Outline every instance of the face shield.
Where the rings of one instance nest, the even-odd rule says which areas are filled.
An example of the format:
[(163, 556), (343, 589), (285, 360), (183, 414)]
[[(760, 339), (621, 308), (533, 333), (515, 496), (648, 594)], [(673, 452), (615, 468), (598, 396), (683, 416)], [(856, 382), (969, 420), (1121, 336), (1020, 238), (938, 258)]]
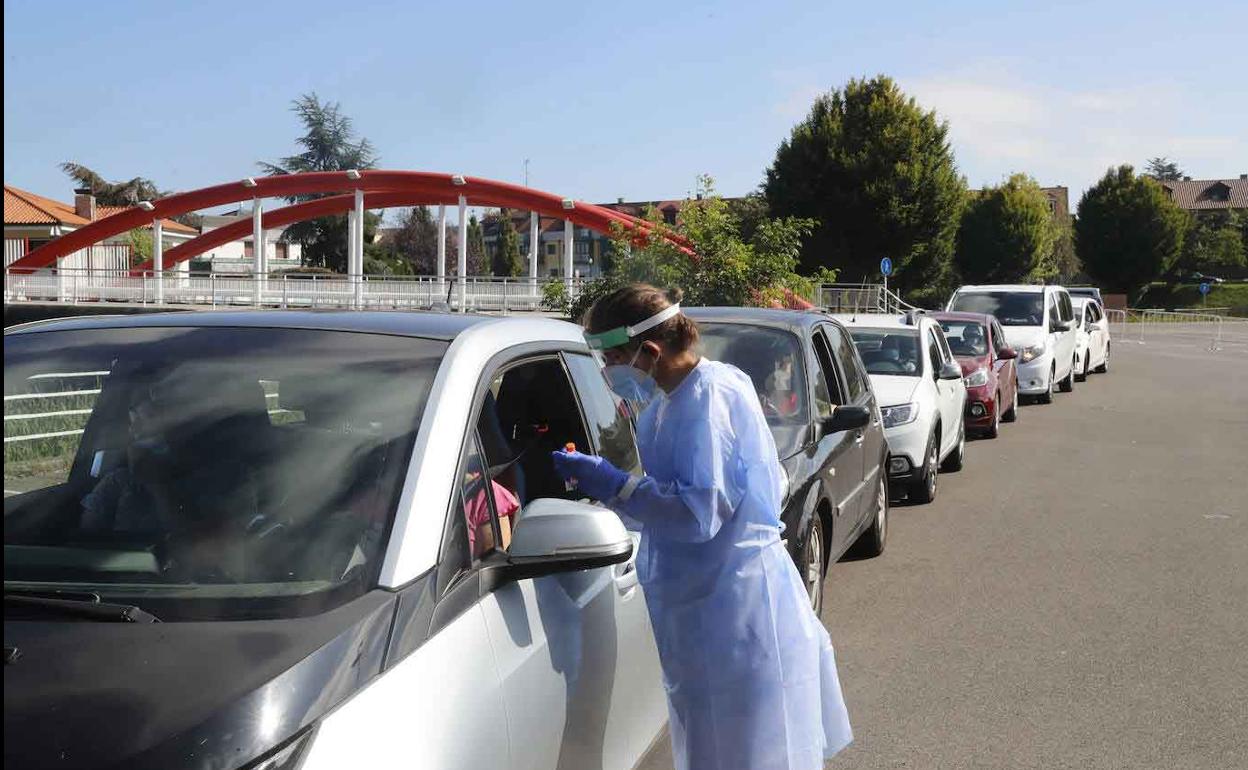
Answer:
[[(604, 367), (603, 374), (613, 391), (630, 404), (636, 414), (642, 412), (661, 391), (651, 371), (643, 371), (635, 366), (641, 350), (639, 345), (628, 363), (610, 364)], [(585, 339), (592, 349), (600, 353), (618, 349), (627, 345), (640, 335), (676, 316), (680, 311), (680, 304), (675, 304), (636, 324), (618, 327), (596, 334), (586, 334)]]

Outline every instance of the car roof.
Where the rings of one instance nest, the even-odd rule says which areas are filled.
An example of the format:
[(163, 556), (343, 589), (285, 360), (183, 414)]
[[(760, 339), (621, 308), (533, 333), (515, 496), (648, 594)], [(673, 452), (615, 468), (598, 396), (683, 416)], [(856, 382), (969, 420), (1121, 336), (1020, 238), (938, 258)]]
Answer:
[[(501, 318), (481, 315), (412, 311), (356, 311), (342, 310), (310, 311), (275, 310), (249, 310), (245, 311), (194, 311), (125, 315), (87, 316), (41, 321), (5, 329), (5, 335), (85, 329), (218, 327), (308, 329), (370, 333), (418, 337), (450, 341), (467, 329), (506, 320)], [(543, 332), (561, 340), (570, 336), (569, 330), (580, 332), (570, 324), (547, 319), (523, 319), (523, 322), (540, 324)]]
[(990, 314), (969, 312), (965, 311), (937, 311), (929, 314), (930, 317), (937, 321), (948, 320), (977, 321), (988, 326), (995, 317)]
[(1049, 289), (1061, 289), (1065, 287), (1054, 285), (1016, 284), (999, 284), (995, 285), (965, 285), (958, 288), (957, 292), (1004, 291), (1023, 293), (1039, 293)]
[(788, 329), (792, 331), (807, 329), (818, 323), (832, 321), (836, 318), (820, 310), (796, 310), (742, 307), (682, 307), (682, 312), (696, 321), (711, 323), (723, 323), (746, 324)]
[(894, 314), (870, 313), (858, 313), (856, 314), (838, 314), (831, 316), (840, 322), (847, 328), (891, 329), (912, 330), (917, 331), (922, 325), (924, 320), (933, 321), (926, 313), (918, 316), (915, 323), (907, 323), (905, 316)]

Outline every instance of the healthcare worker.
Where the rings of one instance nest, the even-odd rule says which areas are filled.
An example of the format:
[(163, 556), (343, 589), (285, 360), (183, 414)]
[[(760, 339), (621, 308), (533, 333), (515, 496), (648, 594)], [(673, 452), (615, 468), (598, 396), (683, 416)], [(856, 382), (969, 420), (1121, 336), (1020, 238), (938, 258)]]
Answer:
[(645, 285), (630, 285), (601, 298), (586, 315), (586, 338), (603, 353), (611, 386), (638, 409), (637, 434), (646, 476), (630, 475), (603, 458), (572, 452), (554, 452), (556, 470), (586, 495), (604, 502), (628, 521), (642, 525), (637, 565), (655, 634), (669, 705), (670, 729), (677, 770), (815, 770), (852, 740), (829, 635), (813, 612), (795, 566), (781, 542), (782, 474), (774, 442), (750, 379), (731, 365), (698, 358), (696, 323), (679, 312), (679, 297)]

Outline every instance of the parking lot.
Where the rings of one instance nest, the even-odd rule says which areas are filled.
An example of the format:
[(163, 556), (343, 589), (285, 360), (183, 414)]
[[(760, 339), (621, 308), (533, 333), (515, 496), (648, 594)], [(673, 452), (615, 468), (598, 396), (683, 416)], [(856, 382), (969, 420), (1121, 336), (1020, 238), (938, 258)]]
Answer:
[[(1244, 665), (1248, 631), (1248, 462), (1248, 352), (1240, 345), (1209, 353), (1206, 341), (1182, 330), (1149, 329), (1146, 344), (1117, 344), (1110, 374), (1095, 376), (1049, 406), (1026, 406), (1017, 424), (1004, 426), (1000, 439), (969, 444), (965, 471), (942, 476), (939, 497), (931, 506), (895, 506), (887, 552), (877, 559), (836, 564), (829, 573), (824, 619), (832, 634), (857, 740), (829, 768), (1227, 768), (1248, 766), (1248, 668)], [(646, 767), (671, 767), (665, 755)]]

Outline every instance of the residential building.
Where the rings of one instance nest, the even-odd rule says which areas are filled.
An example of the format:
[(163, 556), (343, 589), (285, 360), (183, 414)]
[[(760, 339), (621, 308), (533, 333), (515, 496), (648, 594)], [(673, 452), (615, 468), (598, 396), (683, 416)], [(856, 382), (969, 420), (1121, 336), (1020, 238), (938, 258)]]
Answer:
[[(252, 234), (249, 230), (244, 238), (218, 246), (193, 259), (191, 268), (193, 272), (207, 272), (236, 275), (252, 273), (254, 268), (254, 243)], [(301, 266), (302, 244), (282, 240), (287, 228), (267, 229), (264, 234), (265, 250), (270, 272)], [(251, 221), (252, 211), (241, 206), (233, 210), (216, 214), (204, 215), (201, 220), (201, 232), (205, 233), (243, 220)]]
[[(4, 189), (5, 268), (35, 248), (60, 236), (125, 209), (127, 207), (98, 205), (90, 190), (76, 190), (73, 204), (53, 200), (7, 184)], [(129, 234), (121, 234), (66, 257), (60, 263), (62, 267), (95, 271), (115, 271), (129, 269), (133, 260)], [(198, 235), (196, 228), (165, 218), (162, 222), (162, 242), (166, 250)]]
[(1180, 208), (1195, 213), (1233, 210), (1248, 211), (1248, 174), (1241, 174), (1238, 179), (1223, 179), (1193, 180), (1187, 177), (1181, 180), (1159, 181), (1171, 198)]

